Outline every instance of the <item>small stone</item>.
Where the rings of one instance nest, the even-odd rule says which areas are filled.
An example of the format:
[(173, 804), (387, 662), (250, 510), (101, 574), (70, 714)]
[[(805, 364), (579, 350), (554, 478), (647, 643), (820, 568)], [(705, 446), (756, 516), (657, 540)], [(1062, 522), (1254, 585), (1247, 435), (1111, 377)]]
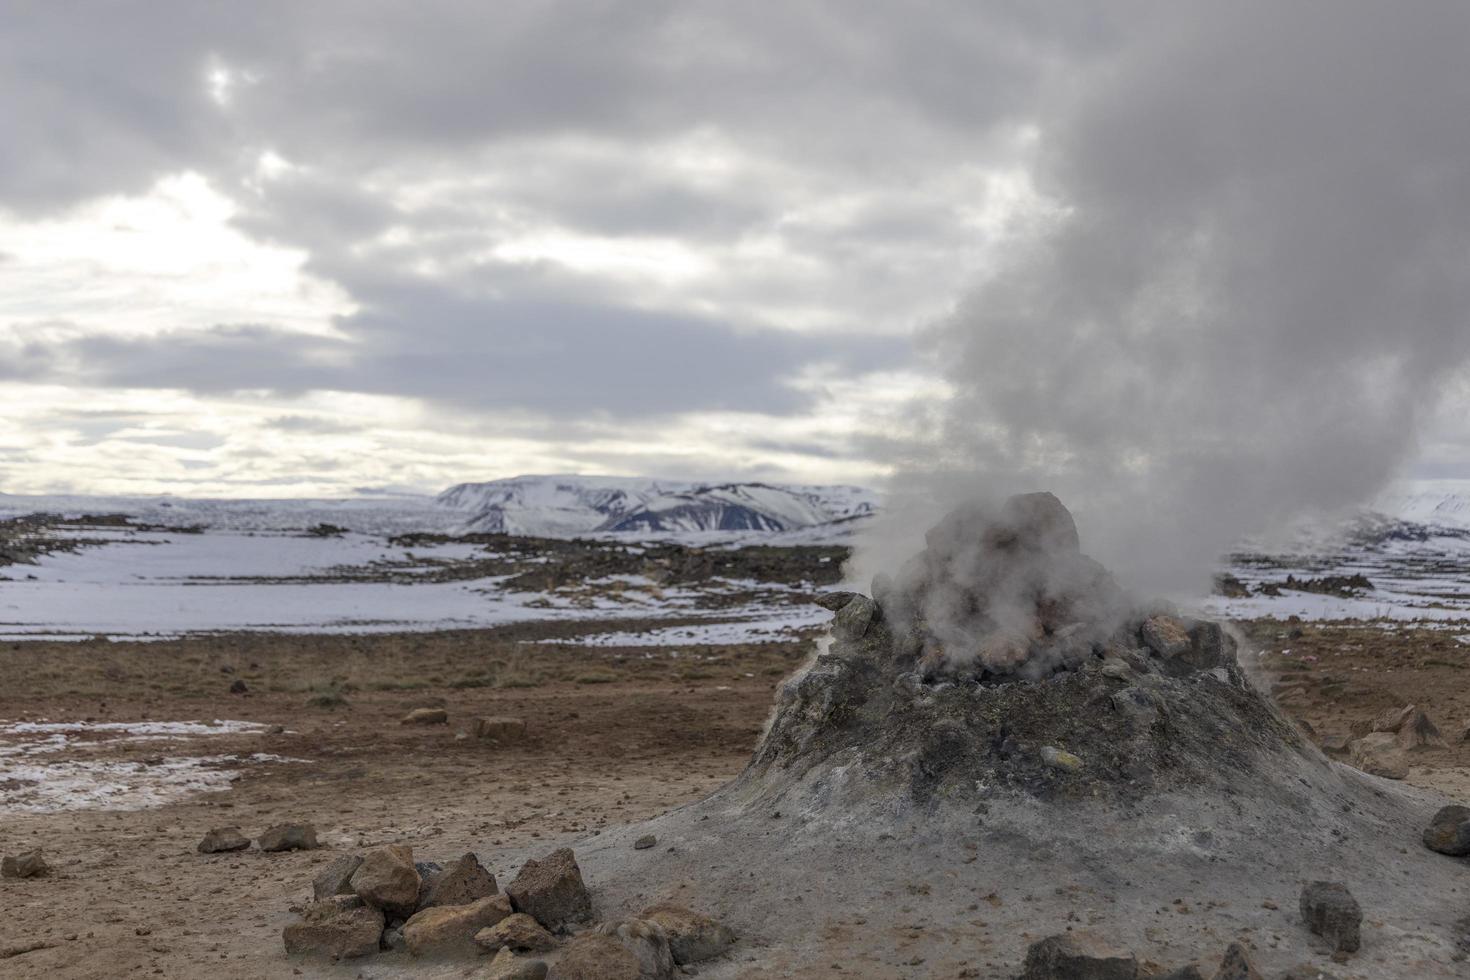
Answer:
[(1426, 847), (1437, 852), (1452, 856), (1464, 856), (1470, 853), (1470, 807), (1458, 805), (1449, 805), (1438, 810), (1423, 833), (1423, 842)]
[(433, 708), (426, 707), (413, 709), (402, 718), (400, 723), (404, 725), (422, 725), (447, 724), (448, 720), (447, 710), (440, 708)]
[(641, 980), (672, 980), (675, 964), (667, 937), (661, 927), (653, 922), (641, 919), (626, 919), (617, 922), (603, 923), (597, 927), (597, 932), (617, 940), (638, 961)]
[(484, 976), (489, 980), (546, 980), (548, 968), (544, 961), (519, 957), (509, 949), (502, 949), (494, 958)]
[(1157, 615), (1145, 620), (1140, 630), (1140, 636), (1146, 646), (1156, 655), (1163, 659), (1172, 659), (1190, 650), (1192, 641), (1183, 624), (1171, 616)]
[(1304, 887), (1300, 900), (1300, 912), (1305, 923), (1311, 932), (1326, 939), (1336, 952), (1352, 953), (1360, 949), (1360, 930), (1362, 911), (1357, 902), (1344, 884), (1335, 882), (1315, 881)]
[(1079, 757), (1071, 753), (1053, 746), (1043, 746), (1041, 750), (1041, 756), (1044, 762), (1051, 767), (1067, 771), (1074, 772), (1081, 770), (1084, 764)]
[(546, 980), (643, 980), (639, 959), (617, 939), (595, 931), (578, 934), (564, 948), (562, 954), (551, 967)]
[(197, 846), (198, 852), (204, 854), (221, 853), (239, 851), (249, 848), (251, 842), (249, 838), (245, 837), (237, 825), (212, 829), (206, 833)]
[(522, 740), (526, 734), (526, 725), (523, 719), (506, 716), (490, 716), (476, 719), (474, 733), (477, 738), (507, 743)]
[(446, 870), (432, 875), (424, 874), (423, 869), (419, 869), (424, 882), (419, 905), (420, 909), (439, 906), (466, 904), (499, 893), (498, 885), (492, 873), (485, 869), (474, 853), (466, 853)]
[(432, 907), (416, 913), (403, 926), (404, 939), (409, 952), (415, 956), (432, 956), (475, 955), (481, 952), (474, 939), (479, 932), (500, 922), (512, 913), (506, 896), (494, 895), (465, 905)]
[(674, 904), (660, 903), (644, 910), (641, 917), (660, 926), (667, 937), (675, 962), (684, 965), (700, 962), (722, 954), (736, 941), (732, 930), (711, 918)]
[(354, 894), (351, 884), (352, 876), (361, 864), (363, 859), (360, 855), (349, 854), (339, 856), (327, 864), (312, 880), (314, 900), (321, 901), (333, 896)]
[(590, 921), (592, 914), (591, 898), (584, 884), (572, 850), (562, 847), (540, 860), (528, 860), (514, 879), (504, 888), (515, 910), (531, 915), (547, 929), (556, 930), (569, 923)]
[(417, 907), (420, 887), (420, 876), (414, 865), (411, 848), (405, 845), (388, 845), (366, 853), (350, 880), (353, 891), (366, 902), (392, 916), (405, 917), (413, 914)]
[(1028, 949), (1020, 980), (1139, 980), (1140, 970), (1136, 958), (1129, 952), (1111, 947), (1099, 937), (1084, 930), (1047, 937), (1032, 944)]
[(248, 687), (244, 681), (240, 679), (235, 679), (230, 685), (228, 690), (230, 694), (243, 694), (248, 693)]
[(656, 835), (645, 835), (636, 840), (634, 844), (634, 848), (640, 850), (649, 849), (655, 846), (657, 842)]
[(0, 862), (0, 877), (21, 879), (49, 876), (51, 870), (44, 858), (42, 850), (38, 848), (18, 855), (4, 857)]
[(1245, 948), (1239, 943), (1232, 943), (1227, 949), (1221, 965), (1215, 974), (1213, 980), (1265, 980), (1254, 964)]
[(305, 909), (301, 920), (287, 925), (283, 931), (283, 940), (287, 954), (319, 955), (332, 958), (349, 958), (370, 955), (378, 951), (384, 928), (384, 918), (382, 912), (365, 905), (344, 909), (331, 902), (314, 903)]
[(394, 926), (384, 929), (380, 941), (380, 948), (384, 951), (393, 952), (407, 949), (402, 926)]
[(505, 948), (519, 953), (532, 952), (545, 952), (555, 948), (557, 940), (533, 918), (523, 913), (513, 913), (488, 928), (480, 930), (474, 937), (474, 942), (491, 952)]
[(272, 826), (262, 833), (258, 841), (259, 849), (266, 852), (278, 852), (294, 850), (307, 850), (319, 848), (314, 825), (306, 823), (289, 823)]
[(1406, 756), (1399, 746), (1394, 735), (1382, 732), (1373, 732), (1350, 743), (1349, 748), (1350, 763), (1363, 772), (1389, 779), (1400, 780), (1406, 778), (1409, 772), (1409, 764)]

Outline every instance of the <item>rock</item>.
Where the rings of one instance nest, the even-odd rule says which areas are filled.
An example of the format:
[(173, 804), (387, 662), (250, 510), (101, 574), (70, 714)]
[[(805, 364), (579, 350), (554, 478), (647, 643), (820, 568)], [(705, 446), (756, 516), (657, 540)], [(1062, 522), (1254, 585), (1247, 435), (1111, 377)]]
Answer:
[(1407, 758), (1392, 734), (1381, 732), (1373, 732), (1349, 743), (1349, 762), (1355, 767), (1368, 774), (1396, 780), (1404, 779), (1408, 775), (1409, 767)]
[(517, 956), (508, 949), (503, 949), (494, 958), (484, 976), (489, 980), (545, 980), (549, 969), (544, 961), (533, 959), (525, 959)]
[(447, 869), (431, 877), (420, 873), (425, 883), (418, 908), (465, 904), (499, 893), (498, 885), (492, 873), (485, 869), (474, 853), (466, 853)]
[(51, 870), (44, 858), (42, 850), (38, 848), (18, 855), (6, 856), (0, 862), (0, 877), (22, 879), (48, 876)]
[(524, 739), (526, 732), (526, 725), (522, 719), (505, 716), (490, 716), (476, 719), (474, 730), (475, 737), (502, 742), (512, 742)]
[(349, 854), (339, 856), (327, 864), (312, 880), (314, 900), (321, 901), (333, 896), (354, 894), (350, 879), (364, 860), (360, 855)]
[(249, 848), (251, 840), (243, 835), (237, 825), (212, 829), (206, 833), (197, 846), (198, 853), (208, 854), (239, 851)]
[(492, 952), (505, 948), (517, 952), (545, 952), (555, 948), (557, 940), (533, 918), (525, 913), (513, 913), (488, 928), (480, 930), (474, 937), (474, 941), (480, 946)]
[(634, 844), (634, 848), (640, 850), (649, 849), (655, 846), (657, 842), (656, 835), (645, 835), (637, 839)]
[(289, 823), (272, 826), (262, 833), (258, 841), (259, 849), (266, 852), (275, 852), (316, 849), (320, 846), (317, 840), (314, 825), (307, 823)]
[(1368, 732), (1383, 732), (1396, 734), (1411, 715), (1415, 706), (1409, 705), (1404, 707), (1387, 709), (1375, 717), (1370, 724)]
[(1033, 943), (1028, 949), (1020, 980), (1137, 980), (1140, 975), (1138, 962), (1131, 953), (1111, 947), (1095, 934), (1078, 931), (1051, 936)]
[(1300, 912), (1305, 923), (1311, 932), (1326, 939), (1336, 952), (1354, 953), (1360, 948), (1360, 927), (1363, 913), (1357, 902), (1344, 884), (1335, 882), (1315, 881), (1304, 888), (1300, 898)]
[(832, 633), (838, 638), (853, 641), (860, 640), (867, 632), (878, 612), (878, 606), (871, 598), (858, 594), (845, 604), (835, 614), (832, 625)]
[(1310, 964), (1303, 963), (1289, 969), (1281, 976), (1279, 980), (1339, 980), (1336, 976)]
[(1424, 711), (1411, 705), (1396, 734), (1396, 742), (1401, 749), (1407, 752), (1420, 752), (1447, 748), (1447, 744), (1439, 729)]
[(1423, 842), (1426, 847), (1437, 852), (1452, 856), (1464, 856), (1470, 853), (1470, 807), (1458, 805), (1450, 805), (1442, 808), (1436, 813), (1423, 833)]
[(244, 681), (240, 679), (235, 679), (230, 685), (228, 690), (230, 694), (243, 694), (248, 693), (248, 687)]
[(1071, 753), (1052, 746), (1043, 746), (1040, 751), (1041, 756), (1044, 762), (1051, 767), (1067, 771), (1076, 772), (1083, 768), (1083, 761), (1077, 756)]
[(1164, 659), (1171, 659), (1185, 653), (1191, 649), (1192, 641), (1182, 623), (1170, 616), (1157, 615), (1145, 620), (1140, 630), (1140, 635), (1145, 645), (1156, 655)]
[(1113, 709), (1129, 719), (1138, 730), (1149, 729), (1159, 719), (1161, 703), (1157, 695), (1141, 687), (1131, 686), (1119, 691), (1109, 699)]
[(1348, 757), (1351, 739), (1347, 736), (1341, 735), (1326, 735), (1321, 737), (1319, 745), (1324, 754), (1332, 758), (1340, 759)]
[(1189, 632), (1190, 648), (1183, 653), (1183, 659), (1194, 667), (1205, 670), (1221, 667), (1231, 667), (1237, 664), (1236, 641), (1217, 621), (1203, 621), (1196, 624)]
[(336, 958), (349, 958), (370, 955), (377, 952), (384, 929), (384, 919), (382, 911), (363, 905), (345, 909), (332, 902), (320, 902), (307, 907), (301, 920), (287, 925), (283, 931), (283, 940), (287, 954), (312, 954)]
[(407, 715), (402, 718), (400, 723), (404, 725), (420, 725), (447, 724), (448, 718), (446, 710), (442, 708), (429, 708), (425, 707), (411, 710)]
[(350, 879), (352, 891), (370, 905), (381, 909), (390, 916), (405, 917), (412, 915), (417, 908), (420, 888), (420, 876), (414, 865), (411, 848), (405, 845), (390, 845), (367, 852)]
[(681, 965), (696, 963), (720, 955), (734, 943), (736, 938), (732, 930), (709, 917), (674, 904), (660, 903), (644, 910), (641, 917), (660, 926), (667, 937), (675, 962)]
[(1195, 964), (1188, 964), (1163, 975), (1158, 980), (1204, 980), (1204, 976), (1199, 967)]
[(409, 952), (415, 956), (433, 956), (476, 955), (481, 951), (475, 940), (476, 935), (483, 930), (498, 923), (510, 915), (512, 910), (505, 896), (497, 895), (477, 900), (466, 905), (432, 907), (416, 913), (403, 926), (404, 939)]
[(1245, 949), (1240, 943), (1232, 943), (1227, 949), (1221, 964), (1214, 976), (1214, 980), (1264, 980)]
[(571, 922), (586, 922), (592, 917), (592, 905), (573, 852), (566, 848), (560, 848), (539, 861), (528, 860), (514, 879), (505, 889), (515, 910), (531, 915), (547, 929), (556, 930)]
[(675, 966), (669, 942), (662, 928), (654, 922), (642, 919), (626, 919), (621, 921), (600, 924), (596, 931), (601, 934), (617, 940), (638, 961), (640, 980), (672, 980)]
[(1099, 669), (1102, 675), (1111, 679), (1126, 682), (1132, 680), (1134, 672), (1128, 663), (1121, 659), (1108, 658)]
[(812, 601), (816, 604), (834, 613), (839, 611), (851, 601), (859, 596), (859, 593), (850, 591), (834, 591), (817, 594)]
[(575, 937), (565, 946), (561, 956), (551, 967), (546, 980), (641, 980), (642, 976), (639, 960), (617, 939), (594, 931), (583, 933)]
[(406, 942), (401, 925), (385, 928), (380, 939), (380, 948), (384, 951), (394, 952), (406, 949)]

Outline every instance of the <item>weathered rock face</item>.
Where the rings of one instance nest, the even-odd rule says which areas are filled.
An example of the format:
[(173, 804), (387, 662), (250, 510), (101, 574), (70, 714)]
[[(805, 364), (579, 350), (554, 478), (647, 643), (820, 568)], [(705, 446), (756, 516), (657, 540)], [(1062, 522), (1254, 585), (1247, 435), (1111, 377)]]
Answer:
[(644, 910), (641, 917), (660, 926), (667, 937), (674, 960), (681, 965), (693, 964), (720, 955), (736, 940), (732, 930), (710, 918), (677, 905), (662, 903)]
[(1360, 927), (1363, 913), (1357, 902), (1344, 884), (1333, 882), (1316, 881), (1305, 887), (1300, 898), (1300, 912), (1305, 923), (1311, 932), (1324, 938), (1336, 952), (1353, 953), (1360, 949)]
[(466, 905), (433, 907), (416, 913), (403, 925), (403, 934), (408, 951), (415, 956), (473, 956), (481, 952), (474, 939), (477, 933), (500, 922), (512, 913), (506, 897), (498, 895), (481, 899)]
[(244, 836), (237, 825), (209, 830), (197, 846), (198, 852), (206, 854), (232, 852), (249, 848), (251, 842), (249, 838)]
[(474, 937), (476, 943), (483, 948), (492, 952), (505, 948), (517, 953), (548, 951), (556, 947), (556, 939), (533, 918), (523, 913), (513, 913), (489, 928), (483, 929)]
[(499, 889), (494, 877), (479, 861), (473, 853), (467, 853), (447, 868), (431, 878), (425, 876), (423, 892), (419, 904), (420, 908), (464, 904), (496, 894)]
[(1237, 773), (1263, 765), (1266, 756), (1301, 743), (1301, 735), (1244, 681), (1232, 637), (1215, 622), (1189, 620), (1131, 602), (1096, 563), (1079, 552), (1071, 516), (1051, 495), (1026, 495), (997, 508), (962, 508), (928, 533), (928, 548), (893, 581), (874, 580), (874, 600), (851, 592), (823, 598), (836, 609), (831, 647), (782, 688), (774, 719), (743, 781), (798, 780), (804, 772), (839, 769), (918, 802), (970, 798), (990, 790), (1009, 788), (1042, 798), (1135, 796), (1178, 785), (1227, 785)]
[(552, 852), (540, 861), (528, 860), (514, 879), (505, 889), (516, 911), (527, 913), (549, 930), (554, 930), (571, 923), (589, 921), (592, 915), (592, 903), (571, 849), (563, 848)]
[(1136, 980), (1140, 975), (1138, 962), (1132, 953), (1113, 948), (1099, 937), (1083, 932), (1074, 932), (1049, 937), (1034, 943), (1028, 950), (1020, 980)]
[(381, 909), (391, 917), (405, 918), (413, 914), (417, 907), (420, 887), (420, 876), (414, 864), (411, 848), (403, 845), (390, 845), (367, 852), (351, 878), (351, 885), (354, 892), (370, 905)]
[(334, 958), (350, 958), (377, 953), (385, 919), (381, 911), (361, 904), (347, 908), (336, 902), (319, 902), (307, 907), (301, 920), (287, 925), (282, 932), (285, 948), (288, 954), (311, 954)]

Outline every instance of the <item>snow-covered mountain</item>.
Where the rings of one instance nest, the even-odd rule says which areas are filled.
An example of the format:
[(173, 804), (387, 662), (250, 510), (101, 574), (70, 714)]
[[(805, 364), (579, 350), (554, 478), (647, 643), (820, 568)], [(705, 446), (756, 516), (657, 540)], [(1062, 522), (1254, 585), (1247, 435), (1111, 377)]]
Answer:
[(1380, 495), (1373, 505), (1373, 509), (1399, 519), (1424, 524), (1464, 528), (1470, 528), (1470, 480), (1419, 480), (1400, 483)]
[(641, 534), (704, 531), (787, 531), (851, 522), (876, 512), (877, 494), (859, 487), (779, 485), (751, 482), (700, 484), (644, 478), (555, 475), (522, 477), (453, 486), (437, 497), (441, 505), (467, 512), (466, 530), (554, 536), (587, 533), (628, 533)]

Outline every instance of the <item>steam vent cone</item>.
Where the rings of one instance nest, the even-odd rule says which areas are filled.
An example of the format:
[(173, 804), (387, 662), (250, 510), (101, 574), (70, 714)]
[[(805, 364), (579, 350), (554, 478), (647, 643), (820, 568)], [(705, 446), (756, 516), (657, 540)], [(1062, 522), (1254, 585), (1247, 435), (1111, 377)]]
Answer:
[[(1229, 942), (1244, 941), (1266, 977), (1307, 961), (1343, 977), (1470, 977), (1459, 941), (1470, 913), (1470, 869), (1420, 845), (1421, 831), (1444, 800), (1434, 794), (1369, 776), (1327, 759), (1249, 682), (1235, 638), (1224, 626), (1132, 599), (1082, 550), (1073, 517), (1051, 493), (958, 508), (927, 533), (925, 550), (864, 594), (834, 593), (819, 598), (834, 614), (825, 648), (781, 687), (769, 726), (744, 773), (710, 797), (643, 823), (604, 831), (575, 845), (603, 917), (631, 914), (662, 900), (716, 915), (742, 936), (731, 958), (700, 966), (701, 976), (1019, 977), (1029, 944), (1050, 934), (1083, 929), (1149, 963), (1175, 967), (1198, 961), (1210, 976)], [(1327, 960), (1333, 950), (1303, 925), (1297, 901), (1305, 883), (1343, 881), (1364, 909), (1362, 948), (1345, 965)], [(634, 850), (635, 839), (656, 834), (656, 849)]]

